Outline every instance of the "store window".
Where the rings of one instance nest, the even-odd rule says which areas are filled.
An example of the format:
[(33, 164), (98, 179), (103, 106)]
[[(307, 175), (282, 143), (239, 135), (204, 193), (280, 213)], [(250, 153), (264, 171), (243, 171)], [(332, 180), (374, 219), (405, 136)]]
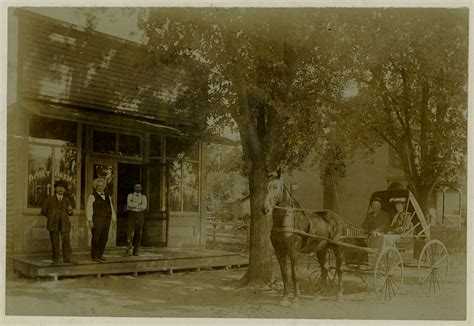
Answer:
[(69, 182), (67, 193), (76, 204), (77, 171), (77, 123), (32, 115), (29, 125), (28, 170), (28, 197), (27, 199), (28, 207), (41, 207), (42, 203), (47, 196), (54, 194), (54, 181), (61, 179)]
[(119, 134), (119, 155), (123, 156), (136, 157), (140, 157), (141, 142), (141, 138), (139, 136), (133, 135)]
[(124, 134), (105, 131), (99, 130), (93, 130), (92, 144), (93, 150), (96, 153), (107, 154), (119, 156), (132, 157), (141, 157), (141, 136), (137, 135)]
[(116, 134), (114, 133), (106, 132), (104, 131), (94, 130), (93, 135), (93, 151), (97, 153), (114, 154), (115, 154), (116, 150)]
[(167, 138), (166, 149), (166, 157), (169, 164), (169, 203), (171, 211), (197, 212), (199, 209), (199, 141), (193, 140), (173, 138)]
[(163, 156), (161, 154), (162, 147), (161, 144), (161, 136), (159, 135), (150, 135), (150, 157), (155, 157), (155, 158)]

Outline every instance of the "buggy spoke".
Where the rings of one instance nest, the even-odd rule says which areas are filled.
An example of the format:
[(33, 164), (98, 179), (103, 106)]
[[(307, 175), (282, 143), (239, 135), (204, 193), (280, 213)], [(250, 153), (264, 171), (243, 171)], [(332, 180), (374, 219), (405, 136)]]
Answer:
[(420, 281), (420, 283), (424, 283), (428, 278), (429, 277), (433, 274), (432, 273), (431, 271), (428, 275), (427, 273), (427, 277), (426, 275), (424, 279)]
[(434, 288), (436, 292), (436, 285), (439, 291), (441, 288), (438, 275), (436, 274), (438, 273), (434, 273), (433, 275), (434, 283)]
[(394, 266), (391, 267), (389, 271), (389, 274), (393, 272), (393, 271), (399, 267), (401, 267), (401, 261), (397, 261), (399, 262)]
[(390, 279), (387, 279), (386, 286), (386, 290), (389, 301), (391, 297)]
[[(442, 262), (446, 260), (447, 260), (447, 256), (444, 256), (434, 264), (433, 267), (438, 267), (441, 263)], [(445, 264), (442, 266), (446, 265), (448, 264)]]
[(390, 278), (389, 280), (389, 296), (390, 298), (394, 296), (395, 296), (395, 292), (393, 287), (393, 283), (394, 283)]
[(439, 280), (443, 283), (446, 283), (447, 279), (447, 277), (443, 275), (445, 274), (443, 273), (438, 273), (437, 271), (437, 276)]
[(378, 283), (377, 285), (376, 283), (376, 289), (379, 289), (386, 283), (387, 277), (383, 277), (385, 278), (381, 278)]
[(400, 286), (396, 283), (398, 282), (393, 282), (394, 286), (396, 286), (396, 291), (397, 293), (400, 288)]

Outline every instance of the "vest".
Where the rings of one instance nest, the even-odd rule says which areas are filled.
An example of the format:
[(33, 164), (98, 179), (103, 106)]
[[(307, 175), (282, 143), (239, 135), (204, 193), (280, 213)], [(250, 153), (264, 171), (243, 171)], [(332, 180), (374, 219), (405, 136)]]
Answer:
[(111, 218), (112, 213), (111, 210), (111, 205), (110, 200), (108, 195), (105, 195), (105, 201), (98, 193), (94, 191), (92, 195), (96, 198), (93, 204), (93, 219), (99, 218), (100, 219), (104, 219)]

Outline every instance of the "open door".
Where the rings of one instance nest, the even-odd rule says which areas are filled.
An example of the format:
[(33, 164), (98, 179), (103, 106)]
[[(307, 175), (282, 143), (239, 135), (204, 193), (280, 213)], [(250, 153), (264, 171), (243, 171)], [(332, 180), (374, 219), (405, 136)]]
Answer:
[[(146, 186), (142, 177), (142, 164), (126, 163), (118, 163), (117, 174), (117, 180), (118, 178), (117, 187), (117, 231), (116, 240), (117, 246), (126, 246), (128, 223), (128, 212), (126, 211), (127, 199), (128, 194), (133, 192), (133, 186), (137, 183), (141, 183), (145, 190)], [(147, 193), (143, 193), (149, 198)]]
[(146, 246), (159, 247), (166, 247), (168, 244), (168, 232), (169, 210), (168, 195), (169, 191), (168, 186), (168, 182), (166, 177), (168, 172), (168, 165), (158, 160), (152, 160), (148, 166), (148, 181), (149, 201), (148, 213), (145, 220), (144, 233), (142, 244)]

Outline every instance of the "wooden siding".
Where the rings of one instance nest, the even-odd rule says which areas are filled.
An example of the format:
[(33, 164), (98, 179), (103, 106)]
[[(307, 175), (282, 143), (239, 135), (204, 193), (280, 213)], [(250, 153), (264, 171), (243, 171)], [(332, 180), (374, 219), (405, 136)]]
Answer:
[(146, 46), (127, 41), (97, 32), (86, 32), (62, 22), (25, 11), (19, 11), (19, 37), (21, 41), (19, 51), (23, 64), (20, 73), (22, 82), (19, 87), (21, 98), (46, 100), (53, 103), (70, 105), (104, 111), (125, 113), (129, 115), (161, 120), (166, 119), (169, 115), (169, 107), (176, 99), (182, 76), (177, 70), (163, 66), (150, 68), (144, 66), (143, 58), (146, 58), (148, 49)]

